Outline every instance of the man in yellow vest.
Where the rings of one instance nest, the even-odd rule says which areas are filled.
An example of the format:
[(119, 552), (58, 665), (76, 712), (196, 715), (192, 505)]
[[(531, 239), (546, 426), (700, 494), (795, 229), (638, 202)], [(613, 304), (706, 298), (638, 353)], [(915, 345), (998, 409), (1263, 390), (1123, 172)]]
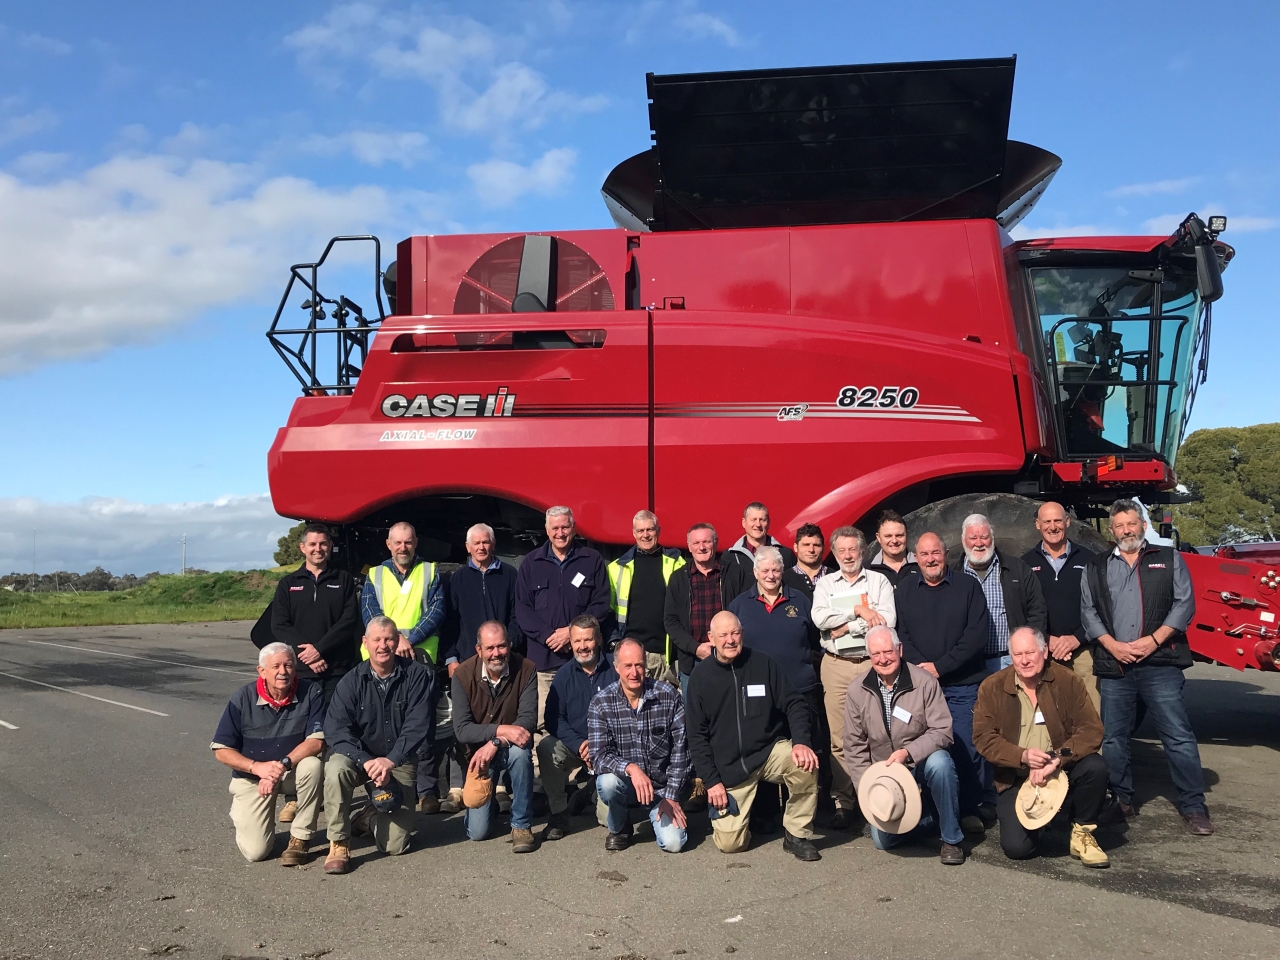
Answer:
[(678, 549), (659, 547), (660, 529), (656, 515), (648, 510), (640, 510), (633, 519), (633, 536), (637, 545), (607, 566), (615, 625), (609, 640), (614, 643), (628, 637), (638, 640), (646, 651), (646, 676), (679, 685), (671, 664), (674, 655), (673, 646), (664, 626), (666, 588), (672, 573), (686, 564)]
[[(446, 610), (443, 591), (436, 564), (424, 561), (415, 554), (418, 543), (415, 528), (406, 522), (399, 522), (390, 527), (386, 545), (392, 557), (368, 571), (361, 599), (361, 610), (365, 626), (376, 616), (388, 616), (396, 625), (399, 632), (396, 656), (417, 659), (438, 668), (440, 663), (439, 632)], [(423, 745), (418, 759), (417, 784), (420, 812), (437, 814), (440, 809), (437, 794), (437, 763), (433, 730)], [(444, 678), (438, 678), (431, 707), (434, 716), (444, 685)], [(366, 649), (362, 655), (368, 660)]]

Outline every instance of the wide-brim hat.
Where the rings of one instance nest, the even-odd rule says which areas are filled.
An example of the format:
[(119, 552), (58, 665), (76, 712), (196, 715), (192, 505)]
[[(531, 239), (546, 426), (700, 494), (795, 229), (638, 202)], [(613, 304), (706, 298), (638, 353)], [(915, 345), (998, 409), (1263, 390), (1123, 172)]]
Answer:
[(491, 801), (494, 791), (494, 785), (492, 779), (486, 775), (480, 775), (468, 769), (462, 793), (463, 804), (470, 809), (478, 809), (484, 807)]
[(1030, 778), (1026, 779), (1019, 788), (1015, 801), (1016, 814), (1019, 821), (1027, 830), (1039, 829), (1049, 824), (1057, 814), (1065, 802), (1070, 787), (1065, 771), (1058, 770), (1039, 787), (1032, 784)]
[(922, 810), (921, 791), (910, 769), (903, 763), (888, 764), (882, 761), (873, 764), (863, 775), (858, 785), (858, 801), (861, 812), (870, 824), (885, 833), (904, 834), (914, 829), (920, 821)]

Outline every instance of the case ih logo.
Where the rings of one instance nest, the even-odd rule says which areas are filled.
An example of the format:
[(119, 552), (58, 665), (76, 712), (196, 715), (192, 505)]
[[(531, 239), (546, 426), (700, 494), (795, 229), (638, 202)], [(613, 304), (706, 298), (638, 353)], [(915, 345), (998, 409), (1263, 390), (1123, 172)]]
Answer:
[(388, 395), (382, 402), (381, 410), (384, 415), (391, 418), (444, 417), (493, 417), (512, 416), (517, 395), (507, 393), (508, 387), (502, 386), (495, 393), (483, 396), (476, 394), (466, 395), (438, 394), (433, 397), (425, 394), (419, 394), (411, 399), (399, 394)]

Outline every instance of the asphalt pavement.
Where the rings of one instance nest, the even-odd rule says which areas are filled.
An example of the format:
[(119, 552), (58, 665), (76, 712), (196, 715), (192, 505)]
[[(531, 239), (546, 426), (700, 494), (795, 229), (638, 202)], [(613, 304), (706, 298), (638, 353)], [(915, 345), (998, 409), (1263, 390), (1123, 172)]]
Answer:
[(344, 878), (324, 875), (320, 857), (302, 869), (243, 862), (232, 840), (227, 773), (212, 757), (208, 743), (230, 692), (255, 676), (248, 623), (0, 630), (0, 960), (103, 958), (457, 958), (578, 957), (593, 960), (719, 957), (1127, 957), (1275, 957), (1280, 955), (1280, 852), (1273, 831), (1280, 755), (1280, 676), (1199, 665), (1188, 672), (1187, 697), (1201, 746), (1216, 837), (1188, 836), (1173, 804), (1167, 766), (1149, 723), (1133, 744), (1141, 814), (1125, 829), (1098, 832), (1113, 867), (1089, 872), (1067, 856), (1065, 837), (1038, 860), (1014, 864), (1003, 859), (994, 829), (961, 868), (942, 867), (932, 846), (878, 853), (866, 836), (818, 831), (822, 862), (803, 864), (782, 852), (780, 837), (760, 838), (745, 855), (722, 856), (709, 840), (706, 816), (692, 818), (690, 847), (681, 855), (662, 854), (651, 841), (611, 855), (592, 816), (576, 818), (574, 835), (528, 855), (514, 856), (502, 836), (479, 844), (464, 840), (460, 817), (421, 817), (411, 852), (400, 858), (381, 857), (366, 838), (353, 846), (356, 869)]

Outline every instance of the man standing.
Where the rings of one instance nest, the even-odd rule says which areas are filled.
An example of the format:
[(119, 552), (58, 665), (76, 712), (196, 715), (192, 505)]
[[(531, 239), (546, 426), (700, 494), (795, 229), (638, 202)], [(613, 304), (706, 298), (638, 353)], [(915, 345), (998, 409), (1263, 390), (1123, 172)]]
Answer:
[(833, 550), (840, 570), (819, 578), (814, 590), (812, 618), (820, 633), (820, 642), (823, 653), (820, 668), (825, 711), (830, 731), (831, 756), (831, 791), (837, 808), (830, 825), (836, 829), (848, 829), (855, 821), (853, 816), (856, 785), (847, 774), (843, 756), (846, 690), (872, 667), (866, 639), (870, 630), (878, 626), (895, 627), (897, 620), (893, 589), (888, 579), (880, 573), (863, 569), (865, 537), (857, 527), (845, 526), (833, 532)]
[(697, 662), (709, 656), (712, 648), (708, 636), (710, 623), (715, 614), (727, 608), (730, 602), (749, 588), (754, 578), (748, 578), (746, 567), (736, 564), (722, 565), (716, 555), (717, 533), (710, 523), (697, 523), (688, 530), (687, 543), (693, 562), (673, 572), (667, 586), (664, 620), (666, 630), (678, 652), (678, 668), (682, 694), (686, 692), (689, 678)]
[(1159, 734), (1179, 796), (1179, 810), (1192, 835), (1206, 836), (1215, 832), (1205, 804), (1203, 775), (1196, 737), (1190, 725), (1183, 696), (1184, 671), (1193, 661), (1185, 632), (1195, 612), (1195, 603), (1190, 575), (1180, 555), (1171, 548), (1152, 545), (1145, 540), (1146, 525), (1137, 502), (1119, 499), (1110, 508), (1110, 531), (1117, 545), (1113, 551), (1096, 556), (1089, 564), (1081, 590), (1081, 614), (1087, 637), (1098, 644), (1094, 653), (1104, 728), (1103, 750), (1116, 803), (1112, 816), (1134, 817), (1130, 741), (1138, 696), (1145, 702)]
[(884, 510), (878, 520), (875, 538), (878, 545), (878, 551), (869, 564), (868, 568), (887, 577), (894, 586), (911, 575), (919, 573), (919, 568), (914, 554), (907, 550), (907, 528), (901, 516), (893, 510)]
[(982, 589), (976, 578), (948, 571), (946, 545), (935, 533), (927, 532), (919, 536), (914, 550), (920, 573), (903, 579), (895, 589), (898, 629), (905, 658), (938, 679), (952, 717), (953, 741), (950, 749), (956, 767), (960, 790), (959, 805), (964, 829), (980, 832), (983, 825), (977, 815), (982, 796), (980, 758), (973, 746), (972, 722), (979, 684), (987, 675), (984, 651), (989, 639), (989, 614)]
[[(514, 853), (532, 852), (537, 846), (532, 833), (533, 779), (533, 732), (537, 724), (537, 683), (532, 662), (511, 650), (503, 624), (490, 620), (479, 627), (475, 655), (459, 665), (451, 681), (456, 739), (469, 751), (468, 773), (494, 780), (505, 770), (511, 779), (511, 838)], [(477, 842), (488, 838), (498, 807), (496, 791), (487, 805), (465, 811), (465, 827), (468, 838)]]
[(778, 541), (769, 534), (770, 516), (766, 505), (754, 501), (744, 509), (742, 525), (745, 534), (728, 549), (721, 558), (721, 564), (725, 566), (735, 564), (744, 568), (748, 574), (752, 571), (756, 550), (762, 546), (772, 546), (778, 549), (783, 558), (784, 570), (795, 566), (796, 557), (792, 550)]
[(614, 623), (611, 643), (628, 636), (640, 641), (646, 652), (646, 670), (649, 677), (675, 683), (677, 679), (671, 669), (673, 658), (671, 641), (664, 624), (664, 610), (667, 585), (674, 571), (684, 566), (685, 562), (678, 549), (659, 547), (660, 529), (656, 515), (647, 509), (635, 514), (632, 528), (635, 546), (607, 566)]
[(451, 677), (459, 660), (469, 658), (481, 623), (492, 620), (505, 624), (512, 649), (519, 650), (521, 643), (515, 604), (516, 569), (495, 557), (495, 535), (492, 527), (479, 522), (467, 531), (464, 543), (469, 561), (453, 573), (449, 581), (449, 594), (452, 608), (458, 615), (458, 641), (456, 653), (445, 657)]
[(351, 812), (356, 788), (367, 782), (391, 795), (384, 810), (375, 804), (371, 828), (377, 848), (392, 857), (408, 851), (415, 813), (412, 804), (403, 800), (415, 788), (415, 762), (424, 743), (432, 737), (434, 720), (434, 672), (413, 658), (397, 656), (403, 640), (397, 624), (386, 616), (377, 616), (366, 625), (363, 643), (368, 659), (347, 674), (339, 684), (330, 703), (325, 722), (325, 736), (331, 752), (325, 765), (324, 798), (331, 847), (323, 869), (330, 874), (346, 874), (350, 869)]
[(750, 844), (749, 816), (759, 781), (786, 785), (790, 794), (783, 816), (784, 834), (783, 849), (805, 862), (822, 859), (812, 841), (812, 826), (817, 804), (817, 757), (811, 748), (809, 707), (787, 682), (775, 661), (762, 652), (743, 649), (741, 624), (735, 615), (725, 610), (714, 616), (709, 634), (715, 653), (698, 664), (689, 683), (688, 737), (695, 770), (706, 787), (708, 805), (719, 813), (712, 821), (714, 843), (724, 854), (746, 850)]
[(966, 859), (959, 813), (958, 778), (953, 757), (948, 751), (953, 739), (950, 711), (937, 679), (924, 669), (902, 662), (902, 642), (890, 626), (875, 626), (866, 634), (872, 669), (848, 685), (845, 705), (843, 759), (849, 780), (856, 785), (875, 762), (908, 764), (931, 809), (931, 815), (908, 834), (889, 833), (871, 824), (871, 835), (876, 849), (887, 850), (936, 825), (942, 838), (941, 861), (944, 865), (961, 865)]
[(547, 734), (537, 746), (540, 773), (551, 815), (543, 839), (553, 841), (561, 839), (569, 832), (567, 785), (569, 776), (576, 770), (591, 763), (588, 744), (588, 704), (599, 691), (619, 679), (604, 650), (600, 626), (593, 616), (583, 615), (570, 622), (570, 644), (575, 658), (559, 668), (547, 698), (544, 724)]
[(962, 544), (965, 557), (963, 571), (981, 584), (989, 613), (989, 637), (984, 652), (988, 674), (1009, 666), (1008, 639), (1012, 631), (1023, 626), (1030, 626), (1042, 632), (1047, 628), (1047, 614), (1039, 582), (1024, 561), (1006, 554), (995, 546), (994, 532), (987, 517), (973, 513), (962, 523)]
[(620, 679), (599, 692), (590, 702), (588, 713), (588, 750), (595, 770), (598, 797), (607, 808), (606, 851), (622, 851), (631, 843), (630, 805), (637, 804), (647, 809), (660, 850), (678, 854), (687, 842), (687, 821), (679, 802), (691, 776), (683, 702), (677, 690), (669, 684), (646, 677), (644, 649), (636, 640), (624, 639), (614, 649), (614, 665)]
[(323, 772), (321, 755), (324, 745), (324, 701), (319, 684), (299, 679), (294, 651), (289, 645), (274, 641), (259, 651), (258, 680), (237, 690), (226, 706), (211, 744), (216, 759), (234, 771), (229, 788), (232, 797), (231, 818), (235, 827), (237, 847), (248, 862), (262, 861), (270, 855), (275, 839), (276, 796), (288, 790), (300, 797), (296, 817), (291, 818), (290, 839), (281, 859), (283, 866), (299, 866), (309, 862), (309, 846), (316, 829)]
[(546, 513), (547, 542), (531, 551), (521, 564), (516, 584), (516, 617), (527, 644), (527, 655), (537, 671), (538, 717), (539, 724), (537, 740), (541, 739), (546, 698), (557, 670), (570, 659), (569, 624), (576, 617), (589, 613), (602, 623), (610, 612), (610, 590), (604, 562), (598, 552), (577, 542), (572, 511), (566, 506), (552, 506)]
[(1042, 541), (1021, 558), (1037, 577), (1046, 603), (1049, 651), (1054, 660), (1069, 664), (1078, 678), (1085, 684), (1095, 709), (1100, 711), (1100, 700), (1093, 670), (1092, 644), (1088, 640), (1081, 622), (1081, 585), (1084, 572), (1094, 554), (1067, 539), (1067, 534), (1071, 521), (1062, 505), (1055, 502), (1046, 502), (1039, 507), (1035, 524)]
[(826, 547), (821, 528), (815, 524), (805, 523), (797, 529), (795, 540), (796, 563), (787, 571), (793, 576), (788, 580), (812, 600), (816, 581), (833, 571), (822, 562)]
[(1010, 637), (1012, 665), (986, 679), (981, 686), (974, 715), (974, 741), (978, 749), (995, 768), (1001, 848), (1011, 860), (1033, 857), (1040, 829), (1029, 830), (1021, 823), (1016, 806), (1021, 784), (1028, 779), (1033, 789), (1042, 787), (1061, 770), (1066, 772), (1072, 823), (1070, 853), (1086, 867), (1105, 868), (1110, 862), (1093, 837), (1106, 790), (1107, 766), (1098, 752), (1102, 741), (1102, 727), (1083, 683), (1067, 668), (1049, 660), (1047, 639), (1032, 627), (1020, 627)]

